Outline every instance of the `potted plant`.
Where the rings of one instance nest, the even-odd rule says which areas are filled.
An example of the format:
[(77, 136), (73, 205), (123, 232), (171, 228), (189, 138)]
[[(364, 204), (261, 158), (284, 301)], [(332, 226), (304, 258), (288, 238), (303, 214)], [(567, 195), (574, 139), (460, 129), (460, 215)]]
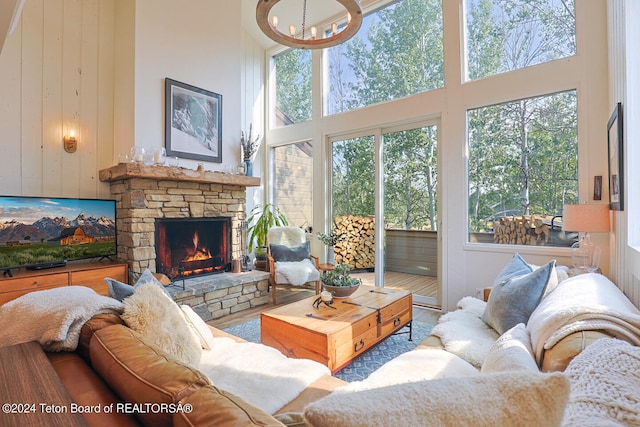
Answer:
[(350, 276), (350, 269), (348, 265), (343, 263), (339, 263), (335, 265), (334, 269), (326, 272), (321, 279), (324, 289), (332, 294), (334, 298), (344, 298), (349, 296), (355, 292), (362, 283), (361, 279)]
[(248, 226), (247, 230), (248, 236), (248, 249), (250, 253), (256, 245), (256, 267), (260, 269), (260, 265), (266, 266), (266, 254), (267, 234), (270, 228), (277, 226), (284, 226), (289, 224), (285, 216), (275, 205), (268, 203), (264, 205), (256, 205), (251, 211), (248, 220)]
[(334, 263), (334, 246), (338, 243), (344, 240), (348, 237), (348, 232), (344, 232), (340, 231), (333, 225), (331, 231), (328, 233), (316, 233), (319, 240), (327, 246), (328, 250), (327, 263), (332, 264)]

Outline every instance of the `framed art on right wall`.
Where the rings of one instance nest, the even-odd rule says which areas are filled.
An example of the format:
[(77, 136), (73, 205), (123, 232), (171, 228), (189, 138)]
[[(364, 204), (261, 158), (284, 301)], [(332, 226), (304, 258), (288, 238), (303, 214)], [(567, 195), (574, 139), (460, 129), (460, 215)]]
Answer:
[(610, 204), (611, 210), (624, 210), (624, 196), (623, 137), (623, 125), (622, 104), (618, 102), (608, 122), (607, 131), (608, 153), (609, 188)]

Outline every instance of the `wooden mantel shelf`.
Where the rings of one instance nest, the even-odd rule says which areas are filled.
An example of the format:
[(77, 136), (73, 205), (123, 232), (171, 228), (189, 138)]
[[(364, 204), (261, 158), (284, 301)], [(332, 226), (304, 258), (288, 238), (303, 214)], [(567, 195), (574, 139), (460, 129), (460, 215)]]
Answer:
[(147, 165), (140, 163), (130, 163), (121, 163), (106, 169), (99, 170), (99, 179), (103, 182), (109, 182), (134, 178), (175, 181), (236, 185), (246, 187), (255, 187), (260, 185), (260, 178), (241, 175), (209, 171), (201, 171), (179, 167)]

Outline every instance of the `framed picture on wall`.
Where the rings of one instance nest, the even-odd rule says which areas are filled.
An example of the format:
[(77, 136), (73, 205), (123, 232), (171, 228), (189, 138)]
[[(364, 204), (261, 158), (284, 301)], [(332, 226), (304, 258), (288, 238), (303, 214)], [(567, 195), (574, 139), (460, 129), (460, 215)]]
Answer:
[(176, 156), (181, 158), (222, 163), (222, 95), (170, 79), (166, 77), (165, 82), (165, 145), (168, 156)]
[(622, 104), (618, 102), (608, 122), (607, 132), (608, 138), (608, 160), (609, 184), (610, 206), (611, 210), (624, 210), (624, 194), (623, 139), (623, 125)]

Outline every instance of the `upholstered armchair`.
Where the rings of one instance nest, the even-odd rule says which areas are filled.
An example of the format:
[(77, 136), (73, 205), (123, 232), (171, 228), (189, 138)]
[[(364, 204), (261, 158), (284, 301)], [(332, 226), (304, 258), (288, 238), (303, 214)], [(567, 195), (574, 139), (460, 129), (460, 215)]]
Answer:
[(270, 229), (267, 235), (268, 252), (267, 257), (270, 274), (269, 284), (272, 294), (273, 303), (276, 304), (276, 285), (287, 285), (302, 286), (314, 282), (316, 294), (320, 294), (320, 274), (318, 268), (318, 258), (310, 254), (310, 242), (306, 238), (304, 230), (298, 227), (288, 226), (277, 226)]

